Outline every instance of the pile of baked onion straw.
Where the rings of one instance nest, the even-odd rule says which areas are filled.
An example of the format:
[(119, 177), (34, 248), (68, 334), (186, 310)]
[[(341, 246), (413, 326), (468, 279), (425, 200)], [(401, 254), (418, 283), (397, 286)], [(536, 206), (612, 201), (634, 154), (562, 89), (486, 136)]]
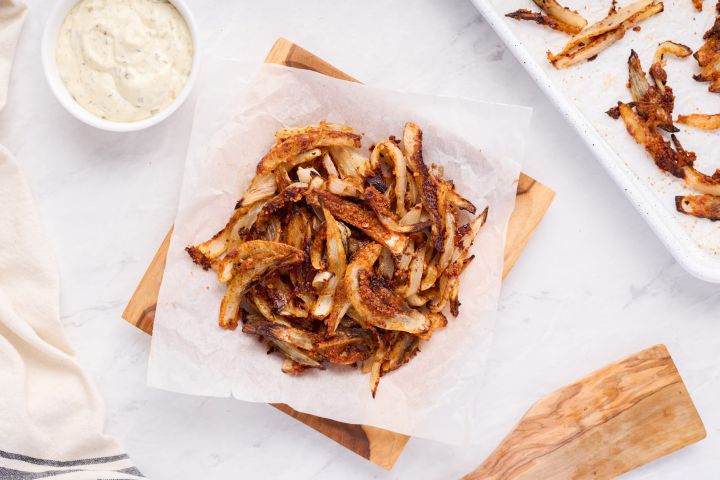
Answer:
[(391, 137), (371, 147), (369, 158), (360, 153), (361, 136), (347, 125), (322, 124), (278, 130), (274, 144), (257, 165), (256, 174), (225, 227), (209, 240), (186, 249), (195, 263), (206, 269), (213, 269), (228, 288), (220, 305), (219, 325), (232, 330), (241, 322), (243, 332), (258, 336), (273, 351), (283, 355), (282, 372), (296, 374), (333, 365), (356, 366), (369, 375), (373, 397), (381, 377), (410, 361), (437, 329), (447, 326), (446, 307), (457, 317), (459, 277), (472, 258), (469, 248), (488, 215), (488, 208), (475, 217), (476, 207), (456, 191), (453, 182), (444, 178), (443, 168), (423, 161), (422, 132), (413, 122), (405, 125), (401, 141)]

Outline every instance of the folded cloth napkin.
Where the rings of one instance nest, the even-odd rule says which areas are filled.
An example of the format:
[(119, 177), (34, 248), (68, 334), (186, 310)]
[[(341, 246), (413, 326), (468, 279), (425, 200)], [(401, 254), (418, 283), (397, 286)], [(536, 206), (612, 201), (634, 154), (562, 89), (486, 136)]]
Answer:
[(7, 97), (7, 89), (9, 80), (9, 76), (16, 44), (22, 27), (26, 12), (26, 7), (22, 4), (17, 3), (12, 0), (0, 0), (0, 110), (4, 107)]
[[(139, 479), (142, 475), (114, 440), (103, 433), (104, 415), (103, 405), (91, 381), (78, 364), (63, 332), (59, 314), (58, 277), (54, 259), (44, 231), (38, 219), (29, 190), (9, 152), (0, 145), (0, 479), (25, 480), (45, 478), (62, 479)], [(11, 60), (24, 15), (25, 8), (6, 0), (0, 0), (0, 104), (5, 102)]]

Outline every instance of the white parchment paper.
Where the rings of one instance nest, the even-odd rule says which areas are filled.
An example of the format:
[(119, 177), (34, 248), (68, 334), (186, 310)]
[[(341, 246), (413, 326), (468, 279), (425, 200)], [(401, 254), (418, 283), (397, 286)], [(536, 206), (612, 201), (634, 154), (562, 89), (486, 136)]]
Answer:
[[(491, 340), (500, 286), (506, 225), (515, 202), (515, 191), (531, 113), (529, 108), (396, 92), (335, 80), (312, 72), (268, 65), (260, 67), (212, 57), (205, 65), (204, 90), (200, 92), (178, 212), (157, 307), (148, 376), (149, 386), (190, 394), (210, 396), (231, 396), (244, 401), (286, 403), (300, 411), (350, 423), (360, 423), (449, 443), (462, 444), (473, 442), (473, 434), (482, 431), (481, 405), (476, 400), (482, 385), (485, 362)], [(447, 177), (454, 180), (459, 191), (480, 207), (490, 205), (488, 222), (477, 239), (472, 251), (476, 256), (461, 281), (461, 313), (422, 347), (422, 352), (407, 366), (382, 378), (376, 399), (370, 396), (368, 376), (353, 369), (328, 369), (293, 378), (280, 372), (281, 358), (267, 354), (255, 337), (217, 327), (218, 309), (225, 287), (217, 282), (215, 272), (205, 272), (193, 265), (183, 248), (205, 240), (222, 227), (254, 174), (256, 164), (272, 143), (274, 132), (281, 127), (316, 123), (321, 120), (351, 125), (364, 134), (363, 149), (391, 134), (400, 137), (404, 123), (413, 120), (424, 130), (424, 154), (426, 162), (444, 165)]]
[[(681, 214), (676, 211), (675, 196), (696, 193), (685, 187), (682, 180), (660, 171), (646, 152), (627, 133), (623, 121), (611, 119), (604, 113), (619, 101), (629, 102), (631, 98), (627, 83), (628, 79), (627, 62), (631, 49), (637, 51), (645, 72), (649, 70), (659, 43), (669, 40), (685, 44), (695, 51), (703, 44), (702, 34), (713, 25), (715, 14), (715, 1), (705, 0), (703, 12), (696, 12), (691, 0), (663, 0), (664, 11), (638, 24), (640, 31), (629, 30), (623, 38), (598, 55), (595, 60), (560, 70), (555, 69), (546, 59), (546, 51), (560, 52), (570, 36), (525, 21), (521, 22), (506, 18), (505, 22), (548, 76), (553, 84), (583, 114), (617, 154), (620, 160), (618, 167), (638, 179), (645, 188), (647, 197), (654, 197), (664, 212), (663, 217), (677, 233), (677, 238), (709, 264), (720, 267), (720, 228), (717, 223)], [(667, 55), (668, 85), (672, 87), (676, 97), (674, 117), (680, 114), (720, 112), (720, 96), (707, 91), (708, 84), (695, 81), (692, 76), (700, 71), (693, 56), (682, 59)], [(711, 176), (720, 165), (720, 133), (704, 131), (678, 124), (679, 138), (686, 150), (694, 151), (699, 156), (695, 167)], [(575, 9), (592, 24), (606, 17), (611, 1), (563, 0), (562, 5)], [(531, 0), (489, 0), (501, 16), (520, 8), (538, 9)], [(637, 0), (619, 0), (618, 7), (629, 5)], [(650, 204), (644, 204), (639, 209), (650, 208)]]

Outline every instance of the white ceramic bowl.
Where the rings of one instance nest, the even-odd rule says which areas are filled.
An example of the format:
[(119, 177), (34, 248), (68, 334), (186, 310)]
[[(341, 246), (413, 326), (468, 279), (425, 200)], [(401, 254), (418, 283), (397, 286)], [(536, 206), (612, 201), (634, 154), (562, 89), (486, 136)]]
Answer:
[(197, 30), (192, 14), (183, 0), (167, 0), (175, 6), (186, 22), (192, 37), (193, 47), (193, 57), (192, 68), (184, 88), (173, 102), (155, 115), (143, 120), (134, 122), (117, 122), (100, 118), (91, 113), (78, 104), (68, 91), (62, 79), (59, 74), (56, 62), (56, 43), (59, 30), (66, 16), (79, 0), (58, 0), (56, 5), (45, 27), (42, 40), (41, 52), (44, 71), (50, 87), (56, 97), (66, 110), (78, 119), (87, 124), (103, 130), (121, 132), (138, 131), (157, 124), (172, 115), (183, 103), (188, 97), (197, 76), (199, 67), (200, 51)]

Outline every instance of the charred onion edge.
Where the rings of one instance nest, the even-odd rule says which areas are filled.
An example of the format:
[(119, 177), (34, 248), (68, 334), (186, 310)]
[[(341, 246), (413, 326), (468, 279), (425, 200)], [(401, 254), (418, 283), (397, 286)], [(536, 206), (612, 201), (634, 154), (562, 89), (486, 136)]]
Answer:
[(305, 151), (311, 150), (315, 148), (335, 146), (360, 148), (361, 144), (361, 136), (352, 132), (327, 130), (315, 130), (309, 132), (296, 135), (290, 137), (278, 144), (273, 145), (269, 151), (258, 164), (257, 169), (257, 174), (263, 174), (271, 172), (278, 166)]
[(432, 224), (431, 231), (433, 240), (436, 250), (442, 253), (443, 241), (443, 233), (442, 228), (443, 220), (439, 209), (438, 186), (436, 181), (431, 175), (429, 170), (423, 159), (422, 152), (422, 131), (415, 123), (407, 122), (403, 132), (403, 145), (405, 149), (405, 155), (408, 160), (408, 165), (413, 175), (418, 188), (423, 205), (430, 215)]
[(519, 21), (531, 21), (541, 26), (547, 27), (551, 29), (572, 35), (577, 33), (580, 31), (570, 26), (551, 17), (538, 12), (534, 12), (527, 9), (519, 9), (515, 11), (507, 13), (505, 16)]
[(676, 196), (675, 199), (677, 211), (684, 214), (700, 218), (704, 218), (712, 221), (716, 221), (720, 220), (720, 197), (712, 195), (704, 194), (702, 195), (694, 195)]

